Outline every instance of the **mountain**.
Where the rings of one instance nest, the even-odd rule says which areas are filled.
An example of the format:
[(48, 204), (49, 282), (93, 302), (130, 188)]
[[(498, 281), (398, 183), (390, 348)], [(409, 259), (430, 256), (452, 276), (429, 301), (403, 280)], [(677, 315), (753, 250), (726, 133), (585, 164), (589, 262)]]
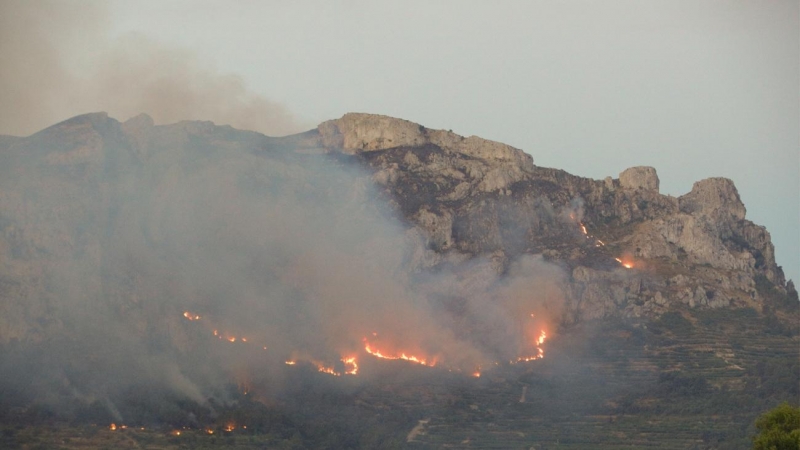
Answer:
[[(794, 286), (776, 264), (768, 231), (749, 221), (733, 181), (719, 177), (696, 182), (690, 192), (678, 198), (661, 194), (655, 168), (631, 167), (612, 179), (594, 180), (535, 165), (532, 156), (507, 145), (383, 116), (351, 113), (299, 135), (276, 138), (201, 121), (156, 126), (146, 114), (121, 123), (101, 112), (76, 117), (24, 138), (0, 136), (0, 425), (7, 425), (6, 443), (19, 444), (18, 424), (123, 423), (200, 431), (231, 422), (250, 423), (250, 437), (270, 446), (296, 444), (302, 447), (489, 446), (632, 448), (656, 444), (666, 448), (741, 448), (754, 416), (781, 400), (797, 398), (799, 304)], [(153, 437), (126, 431), (134, 441)]]

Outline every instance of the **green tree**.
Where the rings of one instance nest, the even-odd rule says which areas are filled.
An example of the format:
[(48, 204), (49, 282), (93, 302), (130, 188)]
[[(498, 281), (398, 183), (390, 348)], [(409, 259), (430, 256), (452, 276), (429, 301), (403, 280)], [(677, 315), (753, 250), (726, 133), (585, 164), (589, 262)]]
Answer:
[(800, 408), (795, 408), (785, 402), (777, 407), (763, 414), (757, 419), (755, 424), (760, 433), (754, 437), (753, 446), (754, 450), (796, 450), (800, 449)]

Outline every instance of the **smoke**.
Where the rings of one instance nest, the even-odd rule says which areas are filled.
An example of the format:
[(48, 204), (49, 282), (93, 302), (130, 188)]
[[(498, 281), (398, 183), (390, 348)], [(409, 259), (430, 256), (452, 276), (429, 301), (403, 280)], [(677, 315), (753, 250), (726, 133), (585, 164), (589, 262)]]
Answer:
[(95, 111), (105, 111), (116, 117), (127, 118), (143, 112), (150, 114), (157, 123), (171, 123), (183, 120), (206, 120), (272, 135), (284, 135), (310, 128), (296, 119), (285, 106), (249, 90), (243, 80), (235, 74), (221, 73), (186, 49), (166, 47), (135, 33), (113, 39), (105, 26), (111, 20), (105, 3), (84, 1), (47, 1), (1, 0), (0, 8), (0, 134), (27, 135), (51, 124), (78, 114)]
[[(561, 314), (563, 273), (535, 256), (514, 261), (502, 278), (502, 265), (491, 258), (468, 261), (440, 271), (415, 273), (413, 265), (424, 244), (375, 192), (370, 176), (352, 159), (290, 153), (263, 136), (195, 122), (153, 128), (138, 118), (140, 128), (99, 117), (74, 119), (30, 138), (8, 151), (5, 175), (0, 181), (0, 208), (14, 227), (25, 231), (0, 240), (0, 247), (10, 249), (5, 271), (29, 289), (7, 307), (0, 329), (20, 343), (7, 348), (0, 369), (8, 392), (64, 410), (82, 410), (77, 405), (95, 405), (115, 420), (142, 421), (141, 411), (130, 407), (132, 398), (155, 391), (205, 404), (210, 397), (226, 402), (225, 383), (258, 384), (278, 391), (288, 375), (286, 359), (322, 364), (342, 372), (342, 358), (356, 356), (361, 366), (379, 361), (364, 351), (365, 341), (386, 355), (410, 354), (444, 368), (469, 373), (477, 367), (537, 354), (535, 340), (543, 328), (552, 334)], [(369, 370), (362, 370), (358, 379), (370, 380)]]

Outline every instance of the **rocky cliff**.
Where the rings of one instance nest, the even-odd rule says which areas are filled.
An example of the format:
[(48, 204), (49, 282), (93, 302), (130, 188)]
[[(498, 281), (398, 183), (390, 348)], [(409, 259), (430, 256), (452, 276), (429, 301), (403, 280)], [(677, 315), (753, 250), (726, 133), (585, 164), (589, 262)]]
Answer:
[(568, 295), (573, 320), (614, 315), (657, 315), (680, 304), (703, 308), (763, 306), (755, 284), (762, 277), (782, 293), (788, 292), (782, 269), (776, 264), (768, 230), (745, 219), (745, 208), (731, 179), (713, 178), (697, 181), (690, 192), (677, 198), (659, 193), (659, 180), (654, 167), (635, 167), (624, 170), (618, 177), (595, 180), (575, 176), (559, 170), (535, 166), (530, 155), (509, 146), (475, 137), (465, 138), (444, 130), (432, 130), (404, 120), (365, 114), (347, 114), (340, 119), (326, 122), (306, 136), (313, 144), (328, 151), (359, 156), (374, 173), (373, 179), (406, 219), (425, 232), (427, 254), (417, 270), (450, 261), (457, 262), (487, 254), (502, 262), (497, 270), (506, 270), (509, 262), (525, 253), (541, 254), (569, 272)]
[[(655, 168), (634, 167), (600, 181), (534, 165), (532, 156), (508, 145), (421, 126), (404, 120), (369, 114), (348, 114), (303, 134), (278, 139), (203, 122), (186, 122), (158, 127), (145, 115), (121, 123), (101, 113), (76, 117), (26, 138), (2, 137), (0, 147), (0, 341), (46, 336), (48, 328), (61, 321), (51, 313), (65, 287), (54, 280), (67, 277), (70, 297), (94, 297), (93, 303), (125, 298), (113, 307), (134, 310), (149, 288), (136, 282), (149, 267), (138, 267), (136, 256), (117, 257), (126, 251), (117, 244), (133, 236), (152, 248), (165, 238), (159, 222), (173, 220), (154, 199), (187, 181), (230, 177), (230, 186), (240, 186), (266, 175), (253, 173), (256, 160), (267, 163), (280, 176), (290, 177), (309, 161), (361, 167), (405, 229), (405, 242), (411, 245), (402, 270), (413, 275), (461, 266), (482, 259), (481, 276), (499, 280), (522, 255), (538, 255), (563, 270), (564, 323), (611, 316), (657, 316), (674, 308), (763, 308), (759, 285), (782, 295), (796, 295), (776, 262), (768, 231), (744, 218), (746, 210), (731, 179), (714, 178), (698, 181), (689, 193), (677, 198), (661, 194)], [(152, 326), (143, 314), (136, 319), (140, 330)], [(149, 203), (147, 212), (136, 211), (138, 203)]]

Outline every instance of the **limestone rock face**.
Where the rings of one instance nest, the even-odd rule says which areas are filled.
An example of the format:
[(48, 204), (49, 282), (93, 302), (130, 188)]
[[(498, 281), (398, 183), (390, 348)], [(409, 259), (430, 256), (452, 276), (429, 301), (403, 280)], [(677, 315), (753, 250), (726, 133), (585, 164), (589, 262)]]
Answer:
[(694, 183), (692, 191), (679, 198), (680, 210), (690, 214), (711, 216), (716, 219), (722, 216), (728, 216), (736, 221), (745, 219), (746, 209), (732, 180), (725, 178), (709, 178)]
[[(659, 178), (654, 167), (639, 166), (626, 169), (616, 179), (592, 180), (574, 176), (559, 170), (536, 167), (529, 156), (513, 147), (475, 137), (465, 138), (444, 130), (432, 130), (404, 120), (366, 114), (347, 114), (341, 118), (321, 124), (317, 130), (320, 143), (329, 150), (359, 157), (375, 170), (374, 179), (414, 226), (422, 232), (427, 250), (467, 259), (500, 252), (508, 263), (523, 253), (539, 253), (571, 269), (569, 292), (573, 317), (595, 318), (610, 315), (656, 315), (679, 303), (695, 307), (748, 306), (757, 296), (755, 278), (762, 275), (785, 291), (786, 283), (781, 270), (774, 262), (774, 249), (765, 229), (745, 220), (745, 209), (731, 180), (715, 177), (697, 182), (691, 192), (679, 198), (659, 194)], [(617, 260), (625, 254), (634, 261), (632, 270), (623, 269)], [(664, 274), (655, 276), (637, 270), (657, 265)], [(671, 275), (693, 272), (691, 276), (668, 284)], [(427, 265), (443, 263), (444, 259), (427, 257)]]
[(631, 189), (641, 189), (659, 192), (659, 180), (655, 168), (647, 166), (630, 167), (618, 175), (621, 187)]
[(515, 163), (525, 170), (533, 170), (533, 160), (531, 156), (508, 145), (473, 136), (466, 138), (451, 132), (442, 130), (430, 130), (421, 125), (405, 120), (380, 115), (357, 113), (347, 113), (342, 118), (321, 123), (318, 128), (322, 145), (327, 148), (336, 149), (348, 154), (375, 151), (398, 147), (413, 147), (432, 144), (446, 150), (487, 160)]

